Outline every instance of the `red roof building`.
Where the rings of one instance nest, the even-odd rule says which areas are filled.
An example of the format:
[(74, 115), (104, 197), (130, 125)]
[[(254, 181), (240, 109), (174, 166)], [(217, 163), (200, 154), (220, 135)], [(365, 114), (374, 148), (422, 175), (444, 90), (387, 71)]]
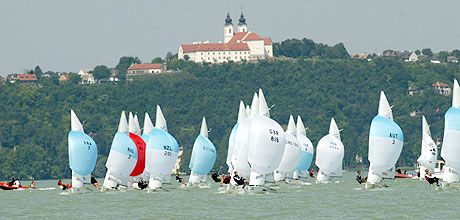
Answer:
[(448, 96), (451, 94), (451, 89), (448, 84), (440, 82), (435, 82), (437, 83), (433, 83), (432, 86), (438, 94)]
[(160, 74), (164, 72), (164, 69), (163, 64), (132, 64), (128, 69), (128, 76), (131, 75), (145, 75)]
[[(225, 19), (224, 34), (224, 42), (213, 43), (205, 42), (195, 42), (191, 44), (183, 44), (179, 46), (178, 57), (180, 59), (185, 59), (196, 62), (220, 63), (232, 61), (237, 62), (245, 60), (255, 60), (268, 59), (273, 57), (272, 44), (271, 40), (268, 38), (262, 38), (256, 33), (249, 31), (247, 28), (246, 20), (242, 13), (239, 22), (239, 23), (236, 29), (234, 28), (229, 14), (227, 14), (227, 18)], [(237, 29), (237, 33), (233, 31)]]

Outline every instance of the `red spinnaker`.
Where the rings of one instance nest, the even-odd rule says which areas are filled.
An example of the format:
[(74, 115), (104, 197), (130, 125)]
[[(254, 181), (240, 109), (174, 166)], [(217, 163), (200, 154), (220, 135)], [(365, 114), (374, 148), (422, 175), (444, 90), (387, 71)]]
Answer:
[(130, 132), (129, 135), (135, 144), (137, 148), (138, 153), (138, 157), (136, 165), (133, 170), (130, 176), (137, 176), (143, 173), (145, 168), (145, 162), (146, 148), (146, 144), (143, 139), (139, 136)]

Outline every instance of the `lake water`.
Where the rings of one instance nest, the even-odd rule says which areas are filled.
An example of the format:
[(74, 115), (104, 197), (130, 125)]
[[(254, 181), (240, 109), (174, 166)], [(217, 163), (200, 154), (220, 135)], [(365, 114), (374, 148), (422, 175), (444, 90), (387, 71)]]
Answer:
[[(169, 186), (168, 191), (147, 193), (146, 191), (104, 192), (96, 191), (77, 194), (70, 194), (57, 189), (13, 191), (0, 191), (0, 199), (3, 203), (0, 207), (0, 219), (18, 218), (53, 219), (165, 219), (276, 219), (351, 219), (362, 218), (366, 219), (413, 218), (456, 219), (460, 218), (460, 189), (440, 189), (418, 180), (409, 179), (385, 180), (389, 188), (370, 190), (364, 190), (362, 186), (356, 183), (353, 173), (349, 172), (342, 178), (334, 179), (340, 183), (320, 184), (314, 184), (303, 186), (288, 184), (280, 184), (276, 187), (276, 192), (271, 192), (264, 194), (255, 194), (219, 193), (219, 185), (212, 183), (210, 188), (195, 188), (183, 189), (176, 183)], [(56, 187), (56, 181), (37, 181), (37, 188)]]

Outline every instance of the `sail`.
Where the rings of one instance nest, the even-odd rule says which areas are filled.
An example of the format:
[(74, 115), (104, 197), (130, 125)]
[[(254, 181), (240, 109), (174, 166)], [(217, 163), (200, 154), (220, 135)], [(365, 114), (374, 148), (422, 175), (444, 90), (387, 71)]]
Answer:
[(141, 130), (137, 114), (135, 115), (134, 116), (134, 122), (136, 130), (136, 133), (135, 134), (139, 136), (141, 135)]
[(152, 133), (154, 128), (154, 126), (148, 113), (145, 113), (144, 121), (144, 125), (142, 137), (144, 140), (146, 142), (148, 138), (148, 134)]
[(126, 120), (125, 112), (122, 112), (121, 116), (118, 130), (114, 137), (106, 164), (107, 170), (106, 179), (103, 184), (110, 188), (115, 187), (117, 183), (126, 184), (128, 177), (132, 172), (137, 163), (138, 155), (136, 144), (133, 142), (128, 133), (128, 124)]
[(306, 171), (310, 168), (313, 158), (314, 150), (312, 142), (306, 136), (305, 128), (301, 118), (299, 115), (297, 118), (297, 126), (296, 130), (297, 134), (297, 140), (299, 144), (301, 152), (300, 153), (300, 157), (297, 164), (295, 169), (298, 171)]
[(391, 108), (386, 98), (385, 94), (381, 91), (378, 114), (373, 120), (372, 119), (369, 136), (369, 148), (368, 157), (370, 164), (369, 176), (368, 181), (371, 183), (375, 183), (381, 181), (376, 177), (371, 177), (371, 175), (375, 175), (379, 177), (389, 176), (385, 173), (389, 173), (395, 165), (401, 153), (404, 139), (402, 130), (393, 120)]
[(252, 118), (253, 117), (258, 114), (258, 96), (255, 92), (252, 102), (252, 106), (251, 117), (244, 119), (240, 122), (238, 122), (238, 126), (235, 132), (234, 144), (234, 148), (232, 156), (231, 163), (233, 170), (238, 172), (240, 176), (248, 178), (250, 174), (250, 167), (248, 161), (249, 138), (249, 134)]
[[(71, 130), (68, 135), (68, 144), (69, 162), (69, 166), (72, 171), (73, 175), (77, 174), (78, 176), (85, 177), (91, 174), (95, 167), (98, 154), (97, 150), (97, 146), (93, 139), (89, 136), (84, 133), (83, 127), (78, 118), (73, 110), (71, 110)], [(84, 183), (87, 181), (83, 181)]]
[(337, 126), (334, 119), (331, 119), (330, 127), (329, 132), (332, 132), (321, 138), (317, 145), (316, 154), (316, 158), (315, 165), (319, 168), (319, 172), (326, 176), (341, 176), (343, 159), (344, 155), (344, 147), (342, 141), (336, 137), (340, 137), (339, 133), (337, 133), (339, 129), (335, 129)]
[[(210, 172), (213, 167), (216, 160), (216, 150), (214, 144), (207, 138), (208, 134), (205, 118), (203, 118), (203, 121), (200, 134), (196, 139), (194, 143), (190, 162), (189, 167), (192, 173), (202, 175), (206, 175)], [(202, 132), (207, 131), (204, 133)]]
[(298, 162), (300, 157), (301, 151), (299, 144), (296, 137), (295, 138), (296, 133), (296, 129), (294, 120), (292, 115), (290, 115), (290, 116), (286, 132), (285, 133), (285, 137), (286, 141), (285, 148), (282, 158), (276, 170), (278, 172), (284, 173), (288, 173), (293, 172), (293, 171), (296, 166)]
[[(259, 111), (259, 115), (253, 115), (254, 107), (252, 107), (251, 114), (253, 116), (250, 127), (249, 136), (249, 141), (248, 162), (251, 167), (251, 178), (250, 183), (258, 176), (274, 172), (274, 171), (279, 165), (284, 153), (286, 141), (285, 133), (280, 125), (275, 121), (269, 118), (269, 113), (266, 101), (263, 97), (262, 99), (259, 99), (259, 107), (261, 106), (262, 111)], [(264, 97), (260, 89), (259, 91), (259, 96)]]
[[(451, 182), (459, 182), (460, 166), (460, 102), (460, 89), (457, 80), (454, 80), (453, 96), (452, 107), (446, 112), (445, 117), (444, 137), (441, 152), (441, 157), (445, 160), (444, 173), (444, 181)], [(450, 174), (446, 173), (447, 172), (452, 173), (454, 176)], [(449, 176), (445, 175), (448, 174)]]
[(144, 172), (145, 166), (146, 145), (146, 144), (142, 138), (136, 134), (132, 133), (129, 133), (129, 136), (134, 143), (135, 143), (138, 155), (137, 160), (137, 162), (133, 170), (130, 175), (131, 176), (136, 176), (140, 175)]
[(174, 167), (177, 159), (178, 158), (179, 146), (175, 138), (170, 134), (164, 130), (159, 128), (155, 127), (152, 133), (152, 135), (147, 142), (146, 149), (146, 163), (145, 170), (152, 180), (152, 178), (157, 179), (161, 182), (169, 181), (169, 179), (164, 179), (170, 177), (171, 171)]
[(234, 149), (236, 132), (238, 128), (239, 122), (240, 122), (248, 117), (246, 113), (245, 105), (244, 105), (243, 101), (240, 101), (240, 105), (238, 114), (238, 118), (237, 122), (232, 129), (230, 134), (229, 139), (228, 149), (226, 163), (229, 169), (228, 169), (231, 174), (233, 170), (233, 167), (231, 163), (232, 158)]
[(419, 158), (417, 160), (418, 164), (425, 169), (427, 169), (431, 172), (434, 172), (435, 165), (437, 161), (437, 147), (432, 138), (431, 139), (431, 134), (429, 126), (426, 120), (425, 116), (423, 116), (422, 119), (422, 137), (421, 154)]
[(163, 114), (160, 106), (158, 105), (157, 104), (156, 118), (155, 127), (163, 130), (167, 132), (168, 131), (167, 127), (166, 120)]
[(258, 105), (259, 111), (259, 115), (267, 117), (270, 117), (269, 109), (263, 92), (262, 89), (259, 89), (258, 97), (259, 99), (259, 107)]

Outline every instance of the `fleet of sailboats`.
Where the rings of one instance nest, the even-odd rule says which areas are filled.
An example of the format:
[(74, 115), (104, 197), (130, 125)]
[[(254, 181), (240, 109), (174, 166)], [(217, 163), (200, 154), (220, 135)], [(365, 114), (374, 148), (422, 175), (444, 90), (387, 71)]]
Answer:
[[(267, 104), (263, 91), (259, 89), (258, 93), (254, 93), (251, 105), (246, 105), (240, 100), (237, 121), (230, 132), (226, 161), (228, 168), (228, 175), (242, 177), (250, 187), (265, 187), (268, 181), (283, 181), (307, 176), (315, 153), (314, 145), (306, 135), (306, 130), (301, 117), (297, 115), (297, 125), (291, 114), (285, 131), (279, 123), (270, 118), (270, 109)], [(143, 126), (141, 130), (137, 114), (129, 113), (122, 112), (106, 163), (107, 172), (103, 184), (103, 189), (117, 189), (121, 187), (130, 187), (140, 179), (148, 179), (148, 188), (152, 190), (160, 188), (171, 181), (171, 170), (175, 167), (179, 151), (179, 144), (168, 131), (166, 120), (158, 104), (154, 126), (148, 113), (145, 113)], [(380, 187), (383, 179), (391, 179), (395, 177), (395, 166), (403, 148), (404, 138), (402, 130), (393, 118), (392, 108), (382, 90), (379, 101), (378, 113), (373, 119), (370, 126), (368, 159), (370, 164), (365, 189)], [(69, 164), (72, 174), (72, 189), (82, 188), (84, 184), (89, 183), (97, 161), (97, 145), (91, 137), (84, 133), (83, 126), (73, 110), (71, 110), (71, 129), (68, 136)], [(457, 80), (454, 80), (452, 107), (445, 114), (444, 138), (441, 155), (445, 162), (442, 178), (446, 185), (460, 183), (460, 90)], [(316, 147), (316, 155), (315, 164), (318, 169), (316, 180), (319, 184), (330, 182), (332, 177), (341, 177), (345, 149), (341, 139), (340, 131), (334, 118), (330, 122), (328, 134), (321, 138)], [(216, 147), (208, 137), (207, 119), (203, 117), (200, 132), (194, 143), (189, 164), (190, 172), (189, 184), (204, 183), (215, 164), (217, 155)], [(417, 160), (419, 167), (420, 179), (433, 173), (438, 157), (438, 149), (431, 136), (430, 127), (424, 115), (422, 121), (422, 139), (420, 156)]]

